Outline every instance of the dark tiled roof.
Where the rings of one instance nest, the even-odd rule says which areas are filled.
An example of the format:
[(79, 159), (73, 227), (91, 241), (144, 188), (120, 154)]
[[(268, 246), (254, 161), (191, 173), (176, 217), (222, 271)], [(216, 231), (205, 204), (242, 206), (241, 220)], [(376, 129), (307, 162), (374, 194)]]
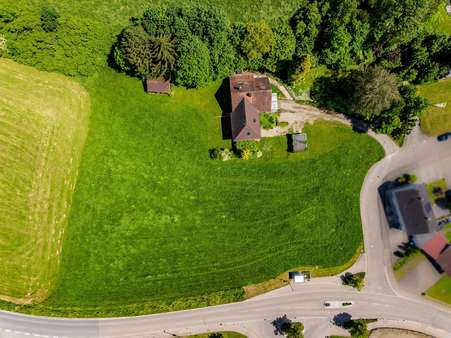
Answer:
[(448, 246), (446, 250), (442, 252), (442, 254), (438, 257), (437, 262), (447, 275), (451, 277), (451, 246)]
[(259, 111), (251, 104), (247, 98), (243, 98), (234, 111), (231, 115), (232, 137), (234, 141), (247, 140), (251, 140), (260, 139), (261, 135), (260, 125), (259, 120)]
[[(271, 112), (272, 106), (272, 91), (269, 79), (265, 76), (258, 75), (251, 73), (243, 73), (230, 77), (231, 111), (232, 137), (234, 141), (238, 140), (259, 139), (261, 136), (259, 118), (259, 113), (264, 112)], [(254, 118), (257, 124), (255, 126)]]
[(429, 233), (435, 230), (436, 224), (433, 214), (431, 205), (424, 185), (408, 185), (393, 190), (394, 199), (395, 204), (401, 224), (404, 226), (408, 235), (413, 235)]
[(162, 93), (169, 94), (171, 90), (170, 87), (170, 81), (161, 80), (157, 79), (147, 79), (146, 82), (146, 92), (149, 93)]

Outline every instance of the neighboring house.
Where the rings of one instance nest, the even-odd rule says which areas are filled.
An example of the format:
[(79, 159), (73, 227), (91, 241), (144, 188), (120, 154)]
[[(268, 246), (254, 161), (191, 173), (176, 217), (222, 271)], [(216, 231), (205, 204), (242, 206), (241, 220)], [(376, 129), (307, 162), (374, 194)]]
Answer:
[(437, 259), (436, 261), (447, 275), (451, 277), (451, 246), (448, 246), (441, 254)]
[(230, 116), (232, 137), (232, 141), (253, 140), (260, 140), (261, 136), (261, 132), (259, 116), (261, 112), (269, 112), (273, 111), (273, 106), (278, 102), (274, 103), (271, 86), (268, 77), (251, 73), (242, 73), (230, 77), (231, 112)]
[(439, 232), (438, 222), (435, 220), (425, 184), (408, 184), (406, 185), (398, 186), (391, 189), (386, 194), (390, 218), (396, 222), (413, 240), (418, 247), (433, 260), (447, 275), (451, 276), (451, 247), (447, 239), (443, 233)]
[(390, 208), (393, 214), (391, 217), (395, 217), (397, 222), (402, 229), (406, 231), (407, 235), (411, 236), (431, 233), (436, 231), (437, 223), (433, 214), (432, 208), (426, 188), (425, 184), (409, 184), (391, 189), (387, 194), (391, 208)]
[(170, 82), (169, 80), (153, 79), (147, 79), (145, 82), (145, 88), (147, 93), (170, 94), (171, 94), (171, 87)]
[(437, 232), (438, 233), (431, 234), (432, 238), (425, 242), (421, 247), (422, 251), (435, 260), (437, 260), (445, 249), (449, 246), (449, 244), (446, 238), (443, 233)]

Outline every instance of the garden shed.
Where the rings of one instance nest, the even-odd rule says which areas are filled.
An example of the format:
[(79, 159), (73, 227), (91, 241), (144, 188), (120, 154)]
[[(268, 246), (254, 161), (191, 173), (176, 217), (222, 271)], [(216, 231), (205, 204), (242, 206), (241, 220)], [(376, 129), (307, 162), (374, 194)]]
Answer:
[(294, 152), (298, 152), (305, 151), (307, 148), (307, 135), (304, 133), (297, 133), (292, 135), (292, 151)]
[(154, 93), (165, 94), (169, 95), (171, 92), (171, 87), (170, 82), (169, 80), (155, 79), (147, 79), (145, 83), (146, 92), (149, 93)]

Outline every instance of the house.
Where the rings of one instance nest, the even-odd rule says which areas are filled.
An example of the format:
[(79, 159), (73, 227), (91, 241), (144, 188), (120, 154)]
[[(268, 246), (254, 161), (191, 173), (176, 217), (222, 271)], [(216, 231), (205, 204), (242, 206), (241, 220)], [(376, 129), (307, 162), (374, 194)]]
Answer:
[(422, 251), (426, 253), (427, 255), (435, 260), (439, 258), (442, 253), (448, 246), (449, 245), (447, 240), (443, 233), (437, 232), (438, 233), (431, 234), (432, 238), (425, 242), (421, 247)]
[(167, 94), (171, 94), (171, 89), (170, 82), (169, 80), (155, 79), (146, 79), (145, 84), (145, 88), (147, 93), (152, 93)]
[(446, 6), (446, 10), (449, 15), (451, 15), (451, 4), (450, 4)]
[(261, 112), (272, 112), (274, 104), (271, 86), (268, 77), (252, 73), (241, 73), (230, 77), (231, 112), (230, 116), (232, 136), (232, 141), (253, 140), (259, 140), (261, 137), (261, 132), (259, 116)]
[(440, 255), (437, 259), (436, 261), (447, 275), (451, 277), (451, 246), (448, 246)]
[(392, 213), (391, 218), (395, 218), (400, 227), (406, 231), (407, 235), (411, 236), (431, 233), (435, 232), (437, 225), (426, 188), (425, 184), (409, 184), (396, 187), (388, 191), (387, 195)]

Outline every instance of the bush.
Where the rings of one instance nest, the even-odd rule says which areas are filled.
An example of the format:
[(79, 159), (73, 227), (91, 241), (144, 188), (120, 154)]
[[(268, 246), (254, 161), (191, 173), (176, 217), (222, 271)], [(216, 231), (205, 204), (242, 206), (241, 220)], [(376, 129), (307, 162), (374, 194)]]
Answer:
[(272, 129), (278, 125), (278, 114), (274, 113), (261, 113), (260, 116), (260, 124), (263, 129), (268, 130)]
[(284, 127), (288, 127), (289, 125), (289, 123), (285, 121), (281, 121), (283, 122), (278, 122), (278, 126), (284, 128)]
[(175, 83), (178, 85), (184, 86), (188, 88), (193, 88), (202, 87), (208, 84), (211, 80), (211, 65), (208, 47), (196, 36), (191, 35), (188, 39), (184, 40), (179, 46), (178, 52), (179, 54), (175, 78)]
[(227, 161), (232, 159), (234, 155), (232, 151), (228, 149), (216, 149), (216, 148), (210, 150), (210, 158), (216, 160)]
[(365, 272), (359, 272), (361, 273), (352, 274), (348, 273), (343, 276), (342, 277), (342, 284), (345, 285), (353, 287), (360, 291), (363, 289), (365, 281), (364, 282)]
[(413, 184), (417, 181), (417, 177), (416, 175), (408, 174), (407, 173), (395, 179), (395, 182), (400, 185), (409, 184)]
[(244, 160), (257, 159), (262, 157), (263, 155), (262, 151), (261, 151), (259, 142), (255, 141), (239, 141), (234, 144), (234, 146), (235, 152), (238, 157)]
[(367, 327), (367, 321), (362, 319), (358, 319), (360, 320), (351, 320), (344, 324), (344, 328), (348, 330), (350, 332), (351, 336), (351, 337), (360, 338), (368, 338), (369, 336), (369, 331)]
[(288, 337), (286, 338), (303, 338), (304, 336), (303, 334), (304, 326), (303, 324), (299, 322), (295, 322), (287, 321), (282, 325), (281, 329), (283, 333)]
[(52, 32), (56, 30), (58, 26), (58, 20), (60, 16), (56, 9), (52, 7), (44, 6), (41, 10), (41, 25), (42, 29), (46, 32)]

